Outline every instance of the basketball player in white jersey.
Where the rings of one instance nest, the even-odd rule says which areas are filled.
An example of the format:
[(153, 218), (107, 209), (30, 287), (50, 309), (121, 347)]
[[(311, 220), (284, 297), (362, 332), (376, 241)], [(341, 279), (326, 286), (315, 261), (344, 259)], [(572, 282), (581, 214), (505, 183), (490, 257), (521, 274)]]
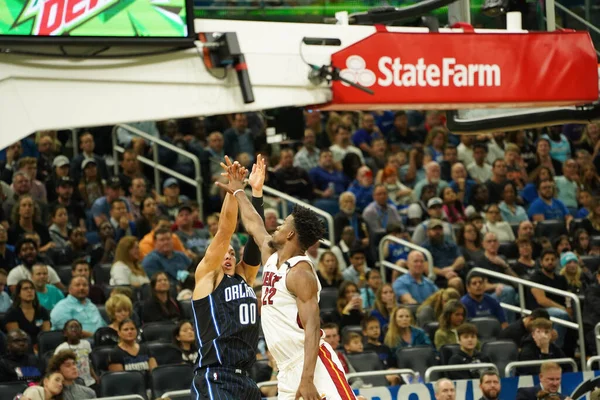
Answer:
[[(343, 368), (333, 349), (323, 341), (320, 328), (319, 301), (320, 286), (314, 266), (304, 252), (324, 236), (325, 229), (317, 214), (305, 208), (296, 206), (293, 211), (277, 229), (272, 236), (267, 233), (263, 221), (245, 194), (243, 169), (229, 163), (226, 169), (229, 180), (229, 185), (217, 184), (237, 198), (243, 224), (261, 250), (263, 274), (261, 322), (268, 347), (278, 366), (278, 399), (329, 400), (340, 399), (347, 400), (356, 399), (345, 377)], [(263, 158), (259, 155), (251, 174), (265, 174), (265, 164)]]

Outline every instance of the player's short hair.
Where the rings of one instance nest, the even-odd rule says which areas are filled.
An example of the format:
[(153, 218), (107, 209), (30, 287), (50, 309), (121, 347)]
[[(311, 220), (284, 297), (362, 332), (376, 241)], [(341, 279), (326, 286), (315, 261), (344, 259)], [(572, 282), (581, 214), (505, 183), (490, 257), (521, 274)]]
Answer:
[(361, 334), (357, 332), (352, 331), (347, 333), (346, 333), (343, 338), (343, 346), (345, 346), (349, 344), (352, 340), (358, 339), (362, 341), (362, 336)]
[(464, 323), (457, 327), (457, 335), (459, 339), (462, 335), (466, 335), (471, 334), (477, 336), (478, 332), (477, 328), (474, 324), (468, 323)]
[(311, 246), (324, 237), (325, 229), (323, 223), (315, 212), (306, 208), (296, 205), (292, 212), (295, 230), (298, 237), (298, 241), (302, 251), (306, 251)]
[(531, 331), (533, 331), (537, 329), (551, 330), (552, 328), (552, 323), (549, 319), (543, 318), (535, 318), (531, 323)]

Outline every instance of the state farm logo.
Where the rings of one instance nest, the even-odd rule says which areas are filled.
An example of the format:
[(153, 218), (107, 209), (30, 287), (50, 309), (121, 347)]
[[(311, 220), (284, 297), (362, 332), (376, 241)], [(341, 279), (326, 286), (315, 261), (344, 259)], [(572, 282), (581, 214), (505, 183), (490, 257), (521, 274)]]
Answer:
[[(372, 87), (376, 82), (379, 86), (386, 87), (392, 86), (399, 87), (501, 87), (501, 67), (496, 64), (489, 64), (459, 63), (456, 58), (448, 57), (442, 58), (439, 62), (427, 63), (424, 58), (418, 58), (416, 64), (408, 63), (403, 63), (400, 57), (381, 56), (377, 61), (378, 71), (375, 72), (367, 68), (365, 59), (357, 55), (351, 55), (346, 60), (346, 68), (340, 72), (340, 76), (350, 81), (366, 87)], [(344, 82), (344, 86), (350, 86)]]

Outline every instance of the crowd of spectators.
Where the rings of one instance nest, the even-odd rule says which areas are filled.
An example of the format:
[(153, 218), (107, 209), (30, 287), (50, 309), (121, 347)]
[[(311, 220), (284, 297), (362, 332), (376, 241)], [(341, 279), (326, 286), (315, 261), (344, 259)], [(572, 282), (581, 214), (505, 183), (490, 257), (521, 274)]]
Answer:
[[(43, 131), (17, 142), (0, 152), (0, 304), (2, 360), (0, 364), (0, 381), (45, 379), (52, 386), (52, 374), (74, 356), (83, 387), (96, 388), (102, 372), (88, 358), (95, 347), (112, 346), (106, 371), (152, 370), (158, 362), (144, 335), (144, 327), (157, 322), (172, 323), (174, 344), (181, 352), (180, 362), (193, 364), (196, 358), (190, 302), (194, 270), (216, 231), (223, 192), (213, 183), (222, 178), (219, 163), (226, 154), (249, 167), (259, 153), (270, 162), (265, 184), (332, 214), (334, 243), (309, 248), (322, 288), (337, 297), (328, 308), (322, 301), (322, 318), (328, 342), (340, 351), (347, 373), (355, 368), (347, 354), (377, 352), (383, 369), (397, 366), (396, 352), (405, 347), (430, 346), (439, 358), (443, 346), (456, 345), (459, 351), (446, 362), (455, 363), (485, 362), (476, 325), (468, 321), (484, 317), (496, 320), (501, 330), (497, 337), (514, 340), (522, 360), (579, 356), (575, 331), (549, 321), (550, 316), (573, 322), (575, 303), (540, 289), (525, 290), (525, 302), (535, 317), (522, 318), (514, 312), (505, 312), (500, 303), (519, 305), (518, 289), (509, 282), (471, 270), (474, 266), (578, 294), (583, 308), (587, 355), (597, 354), (593, 329), (600, 320), (600, 175), (600, 125), (556, 126), (536, 130), (457, 136), (446, 130), (443, 111), (305, 113), (303, 138), (267, 145), (264, 118), (259, 113), (132, 124), (143, 130), (199, 157), (202, 167), (202, 199), (196, 198), (196, 188), (162, 174), (159, 188), (153, 188), (154, 170), (139, 162), (138, 156), (152, 157), (152, 145), (120, 128), (117, 141), (127, 149), (115, 160), (108, 128), (79, 129), (75, 142), (67, 132)], [(52, 369), (39, 341), (47, 331), (62, 331), (65, 341), (56, 351), (68, 350)], [(162, 165), (186, 176), (195, 176), (192, 160), (162, 147), (157, 157)], [(393, 241), (384, 243), (383, 258), (408, 272), (387, 269), (382, 278), (378, 265), (380, 239), (387, 234), (426, 248), (433, 258)], [(274, 232), (285, 199), (266, 196), (266, 228)], [(231, 243), (239, 256), (247, 239), (241, 226)], [(256, 354), (274, 368), (266, 350)], [(402, 377), (387, 376), (388, 384), (402, 383)], [(474, 377), (477, 372), (467, 371), (455, 377)]]

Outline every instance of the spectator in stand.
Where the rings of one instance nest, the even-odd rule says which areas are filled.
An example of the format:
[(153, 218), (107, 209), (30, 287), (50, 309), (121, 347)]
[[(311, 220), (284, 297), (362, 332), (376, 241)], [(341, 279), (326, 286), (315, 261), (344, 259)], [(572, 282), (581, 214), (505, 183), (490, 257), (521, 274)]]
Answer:
[(152, 196), (145, 197), (140, 206), (140, 214), (139, 218), (135, 222), (136, 230), (138, 239), (142, 239), (146, 235), (151, 232), (152, 228), (157, 222), (158, 212), (157, 203)]
[(506, 162), (502, 159), (496, 159), (492, 165), (492, 175), (485, 183), (488, 189), (489, 197), (489, 201), (493, 203), (498, 203), (502, 200), (504, 188), (506, 183), (508, 182), (507, 177), (507, 171)]
[(442, 190), (449, 184), (445, 181), (440, 179), (441, 172), (440, 165), (435, 161), (431, 161), (425, 165), (425, 179), (418, 181), (415, 186), (413, 192), (412, 196), (415, 201), (421, 197), (421, 193), (424, 186), (433, 185), (436, 187), (436, 196), (439, 196), (442, 192)]
[(470, 203), (473, 188), (477, 183), (473, 180), (467, 177), (467, 171), (465, 167), (462, 163), (458, 162), (451, 166), (451, 180), (448, 185), (455, 191), (459, 200), (465, 205), (471, 204)]
[(29, 352), (29, 339), (26, 332), (21, 329), (16, 329), (8, 331), (6, 343), (6, 353), (0, 357), (0, 382), (13, 382), (17, 381), (21, 382), (30, 383), (38, 380), (41, 376), (44, 369), (43, 364), (33, 353)]
[[(18, 171), (14, 174), (12, 186), (8, 187), (3, 187), (2, 191), (5, 197), (2, 203), (2, 209), (5, 218), (9, 218), (13, 210), (21, 197), (27, 195), (31, 196), (31, 180), (25, 172), (21, 171)], [(44, 210), (43, 204), (36, 202), (40, 210)]]
[(48, 284), (48, 268), (45, 264), (33, 264), (32, 271), (32, 280), (36, 293), (39, 304), (49, 312), (60, 300), (64, 299), (64, 294), (56, 286)]
[(83, 168), (83, 162), (86, 160), (93, 160), (97, 166), (99, 174), (102, 179), (107, 180), (110, 176), (106, 163), (102, 157), (94, 153), (95, 144), (93, 135), (89, 132), (84, 132), (79, 138), (81, 153), (74, 157), (73, 158), (71, 164), (71, 176), (76, 182), (80, 180), (81, 172), (80, 172)]
[(590, 211), (587, 217), (582, 220), (580, 227), (586, 230), (591, 236), (595, 236), (600, 235), (600, 201), (594, 200), (590, 208)]
[[(408, 256), (411, 250), (411, 248), (399, 243), (389, 240), (383, 248), (383, 256), (385, 260), (402, 267), (405, 267)], [(386, 231), (387, 235), (391, 235), (397, 238), (410, 242), (410, 237), (405, 228), (399, 224), (393, 223), (388, 225)], [(391, 275), (394, 279), (398, 272), (394, 270)]]
[(13, 304), (4, 317), (3, 323), (7, 332), (18, 329), (26, 332), (29, 336), (32, 345), (37, 349), (37, 340), (39, 332), (50, 331), (50, 319), (48, 311), (40, 305), (33, 282), (28, 279), (20, 280), (17, 285), (13, 295)]
[(146, 181), (143, 176), (136, 176), (131, 179), (131, 183), (127, 186), (121, 186), (128, 188), (129, 196), (127, 199), (129, 204), (130, 209), (133, 219), (136, 220), (141, 217), (141, 213), (142, 203), (147, 196), (147, 190)]
[(56, 194), (56, 201), (50, 204), (50, 208), (60, 206), (65, 207), (67, 211), (68, 221), (70, 228), (79, 227), (86, 227), (85, 223), (86, 217), (84, 209), (81, 204), (81, 203), (75, 200), (73, 194), (73, 186), (74, 184), (70, 177), (66, 176), (57, 179), (55, 192)]
[(485, 210), (486, 221), (483, 227), (482, 231), (483, 233), (490, 232), (495, 233), (497, 237), (500, 242), (513, 242), (515, 239), (514, 233), (511, 226), (508, 222), (502, 220), (501, 210), (497, 204), (493, 203), (487, 206)]
[(473, 188), (472, 194), (473, 193), (472, 197), (470, 201), (470, 205), (466, 208), (465, 213), (468, 217), (478, 214), (483, 217), (485, 216), (485, 209), (489, 203), (489, 195), (487, 187), (485, 184), (476, 184)]
[(446, 378), (442, 378), (435, 382), (433, 386), (434, 388), (435, 396), (436, 400), (456, 400), (456, 390), (452, 381)]
[(335, 167), (331, 151), (327, 150), (322, 150), (320, 154), (317, 166), (313, 168), (308, 172), (313, 186), (315, 197), (320, 198), (336, 198), (345, 191), (349, 183), (345, 175), (341, 172), (336, 170)]
[[(559, 364), (552, 362), (546, 362), (540, 366), (539, 381), (541, 382), (537, 385), (532, 387), (518, 388), (515, 400), (540, 400), (545, 399), (552, 400), (556, 399), (563, 400), (569, 400), (571, 399), (558, 392), (561, 386), (562, 369)], [(552, 396), (548, 396), (549, 393)]]
[(115, 253), (114, 263), (111, 268), (110, 286), (121, 285), (126, 285), (134, 287), (141, 287), (142, 285), (151, 283), (144, 269), (140, 263), (142, 259), (140, 254), (139, 243), (136, 237), (132, 236), (126, 236), (121, 239), (118, 244)]
[(143, 314), (142, 319), (144, 323), (171, 320), (176, 320), (180, 319), (182, 313), (179, 305), (177, 301), (171, 297), (170, 292), (171, 286), (167, 274), (163, 272), (158, 272), (152, 276), (150, 285), (151, 289), (151, 297), (143, 303)]
[(78, 383), (80, 376), (78, 369), (78, 357), (73, 350), (66, 349), (55, 353), (48, 362), (47, 373), (60, 373), (63, 377), (63, 381), (62, 400), (83, 400), (97, 398), (94, 390)]
[(410, 150), (408, 163), (400, 168), (400, 173), (401, 181), (408, 186), (414, 187), (415, 183), (419, 182), (425, 179), (425, 171), (423, 167), (424, 157), (424, 151), (421, 145), (415, 145), (415, 147)]
[(180, 187), (178, 181), (174, 178), (171, 177), (166, 179), (163, 183), (163, 196), (158, 205), (161, 215), (167, 216), (172, 223), (175, 219), (179, 209), (188, 199), (184, 196), (180, 196)]
[(495, 160), (504, 159), (505, 155), (505, 144), (506, 146), (505, 137), (506, 136), (505, 132), (494, 132), (490, 135), (488, 135), (489, 139), (488, 144), (488, 163), (493, 164)]
[(346, 326), (355, 325), (359, 325), (365, 314), (363, 306), (362, 299), (360, 295), (358, 286), (352, 282), (344, 281), (339, 288), (336, 309), (332, 316), (332, 320), (339, 325), (340, 329), (342, 329)]
[(338, 288), (343, 281), (342, 275), (339, 266), (338, 260), (334, 253), (330, 251), (326, 251), (321, 254), (317, 267), (317, 276), (322, 288)]
[(524, 201), (525, 205), (529, 205), (534, 201), (539, 198), (537, 188), (539, 183), (543, 181), (554, 181), (554, 176), (552, 171), (550, 168), (543, 166), (545, 167), (540, 167), (539, 172), (535, 180), (531, 181), (521, 190), (519, 195)]
[(19, 172), (25, 173), (30, 180), (31, 187), (30, 194), (34, 200), (43, 204), (47, 204), (47, 197), (45, 185), (37, 179), (37, 168), (38, 162), (36, 158), (32, 157), (24, 157), (19, 159), (17, 163), (17, 170), (15, 174)]
[[(95, 200), (92, 206), (91, 210), (96, 226), (100, 227), (100, 224), (105, 221), (109, 221), (110, 217), (111, 205), (114, 200), (121, 199), (125, 201), (126, 207), (128, 206), (125, 198), (121, 196), (121, 187), (120, 180), (116, 177), (111, 178), (106, 186), (105, 191), (106, 195)], [(128, 207), (126, 211), (129, 212)]]
[[(18, 282), (24, 279), (32, 279), (31, 270), (38, 259), (38, 248), (37, 244), (34, 240), (25, 238), (19, 241), (16, 246), (16, 252), (22, 263), (11, 270), (10, 271), (7, 278), (7, 283), (12, 293), (13, 292)], [(60, 289), (64, 291), (65, 287), (61, 282), (59, 277), (55, 270), (50, 266), (48, 266), (49, 283), (58, 287)]]
[[(545, 308), (548, 312), (550, 316), (569, 321), (572, 314), (571, 304), (567, 303), (564, 297), (553, 294), (540, 289), (532, 288), (528, 306), (531, 309), (539, 307)], [(540, 269), (532, 276), (531, 281), (545, 286), (549, 286), (561, 290), (568, 291), (568, 284), (564, 276), (555, 273), (556, 269), (557, 256), (554, 250), (549, 249), (543, 251), (541, 255)], [(557, 345), (562, 348), (564, 342), (566, 331), (566, 327), (556, 324), (554, 327), (558, 333)]]
[(394, 115), (393, 126), (385, 135), (387, 142), (390, 146), (390, 150), (395, 153), (401, 150), (407, 151), (416, 143), (421, 142), (416, 134), (409, 130), (408, 125), (408, 118), (405, 111), (397, 111)]
[(527, 163), (522, 159), (520, 147), (513, 143), (506, 144), (506, 150), (504, 159), (507, 167), (507, 179), (512, 182), (517, 190), (522, 190), (527, 182), (528, 176), (526, 169)]
[(380, 271), (376, 269), (373, 269), (366, 274), (366, 285), (360, 290), (362, 301), (363, 299), (363, 305), (365, 309), (369, 310), (373, 308), (376, 298), (376, 293), (382, 285), (382, 280)]
[[(418, 202), (413, 202), (408, 208), (406, 212), (408, 220), (408, 224), (411, 226), (416, 226), (429, 218), (428, 204), (430, 200), (436, 197), (435, 195), (436, 189), (434, 185), (428, 185), (423, 187), (420, 199)], [(440, 211), (439, 215), (442, 215), (440, 205)]]
[(336, 243), (338, 244), (334, 246), (330, 249), (336, 256), (340, 267), (340, 271), (343, 271), (351, 264), (350, 259), (351, 254), (351, 250), (355, 248), (357, 244), (355, 237), (354, 230), (351, 226), (345, 226), (342, 231), (341, 240)]
[[(552, 322), (544, 318), (537, 318), (531, 322), (530, 326), (531, 332), (531, 336), (523, 341), (521, 351), (519, 355), (519, 361), (535, 361), (547, 359), (564, 358), (565, 354), (556, 344), (552, 343)], [(536, 375), (540, 370), (539, 366), (532, 366), (530, 367), (522, 367), (518, 368), (518, 375)]]
[(11, 307), (12, 301), (8, 293), (5, 289), (7, 280), (7, 274), (6, 269), (0, 268), (0, 313), (4, 313)]
[(470, 319), (483, 316), (493, 316), (499, 321), (503, 329), (507, 327), (506, 316), (499, 302), (491, 296), (485, 293), (486, 280), (484, 276), (476, 272), (471, 271), (467, 276), (466, 282), (467, 294), (462, 297), (461, 300), (467, 311), (467, 318)]
[(381, 138), (377, 138), (372, 141), (371, 146), (372, 150), (371, 155), (366, 160), (366, 165), (370, 167), (372, 171), (375, 176), (385, 167), (387, 160), (386, 153), (387, 149), (385, 139)]
[(501, 386), (500, 377), (496, 371), (492, 370), (486, 370), (481, 373), (479, 386), (482, 396), (479, 400), (500, 400)]
[(99, 242), (93, 246), (93, 251), (99, 255), (100, 259), (99, 263), (108, 263), (113, 261), (114, 254), (116, 247), (115, 234), (112, 225), (109, 221), (105, 221), (100, 224), (99, 229)]
[(320, 150), (315, 147), (316, 143), (316, 134), (312, 129), (308, 128), (304, 132), (303, 143), (303, 147), (298, 151), (294, 157), (293, 166), (301, 168), (308, 172), (319, 165), (320, 161)]
[(546, 138), (542, 137), (537, 141), (536, 148), (536, 155), (534, 160), (528, 165), (527, 171), (529, 175), (529, 181), (535, 181), (542, 168), (548, 168), (550, 171), (552, 176), (557, 176), (562, 175), (562, 163), (559, 161), (551, 157), (550, 150), (551, 150), (550, 141)]
[(193, 225), (194, 223), (192, 215), (192, 208), (188, 205), (184, 204), (179, 209), (176, 220), (177, 228), (175, 233), (179, 238), (186, 250), (188, 250), (188, 254), (192, 253), (196, 256), (204, 256), (209, 241), (210, 235), (207, 229), (196, 229)]
[(445, 239), (443, 229), (443, 225), (441, 221), (437, 219), (433, 219), (429, 221), (427, 232), (428, 238), (422, 245), (425, 249), (429, 250), (433, 258), (433, 265), (427, 267), (432, 268), (437, 277), (435, 282), (438, 287), (451, 287), (462, 293), (464, 290), (461, 277), (459, 275), (465, 264), (465, 260), (456, 244)]
[(323, 340), (329, 344), (333, 349), (337, 353), (340, 346), (340, 341), (339, 328), (337, 324), (333, 323), (326, 323), (321, 326), (321, 328), (325, 334)]
[(575, 218), (583, 218), (587, 217), (594, 202), (594, 198), (591, 192), (587, 189), (582, 187), (579, 191), (577, 196), (578, 198), (578, 202), (581, 206), (575, 215), (574, 214)]
[(8, 234), (7, 230), (4, 225), (0, 224), (0, 265), (7, 270), (11, 270), (13, 268), (17, 265), (17, 258), (15, 252), (15, 247), (11, 245), (7, 244), (8, 238)]
[(409, 253), (407, 261), (407, 265), (409, 273), (402, 276), (395, 280), (393, 284), (394, 293), (402, 304), (418, 304), (423, 303), (426, 299), (439, 290), (437, 286), (428, 278), (424, 274), (426, 270), (424, 257), (422, 253), (416, 250), (414, 250)]
[(357, 246), (350, 250), (350, 265), (342, 272), (343, 280), (351, 282), (361, 288), (365, 286), (366, 280), (366, 275), (371, 269), (367, 266), (366, 259), (366, 249), (360, 246)]
[(434, 220), (441, 222), (443, 229), (444, 238), (446, 241), (454, 243), (454, 232), (451, 224), (440, 219), (443, 218), (443, 200), (438, 197), (433, 197), (427, 201), (427, 211), (429, 218), (416, 226), (412, 236), (412, 242), (419, 245), (423, 243), (427, 240), (427, 232), (430, 226), (431, 221)]
[(86, 387), (89, 387), (95, 384), (99, 379), (96, 375), (91, 367), (90, 355), (92, 351), (90, 342), (86, 340), (82, 340), (82, 327), (77, 319), (73, 319), (66, 322), (63, 329), (63, 334), (65, 338), (65, 342), (61, 343), (54, 351), (55, 356), (62, 351), (72, 351), (76, 358), (76, 366), (78, 374), (78, 377), (82, 379)]
[(396, 207), (401, 206), (407, 206), (411, 201), (412, 190), (400, 182), (398, 178), (398, 159), (397, 155), (390, 155), (388, 158), (388, 162), (384, 168), (378, 172), (375, 182), (378, 184), (384, 184), (388, 191), (389, 197)]
[(190, 320), (180, 320), (177, 324), (173, 331), (173, 343), (181, 352), (182, 362), (193, 366), (195, 365), (199, 354), (196, 342), (194, 328)]
[(51, 239), (54, 244), (54, 249), (58, 250), (62, 249), (67, 246), (69, 238), (68, 218), (66, 208), (63, 206), (59, 205), (52, 209), (50, 214), (52, 223), (48, 229), (49, 233)]
[(53, 249), (52, 256), (55, 265), (65, 265), (73, 263), (74, 260), (81, 258), (86, 259), (91, 265), (95, 265), (101, 261), (102, 257), (102, 253), (100, 249), (95, 249), (88, 243), (84, 229), (78, 227), (70, 231), (69, 240), (65, 248), (58, 250)]
[(442, 207), (443, 212), (448, 222), (454, 224), (463, 224), (466, 220), (466, 216), (464, 212), (464, 207), (460, 199), (458, 199), (455, 190), (448, 186), (442, 190), (442, 199), (444, 203)]
[(432, 346), (431, 342), (427, 334), (422, 329), (415, 327), (411, 311), (406, 306), (398, 306), (391, 312), (389, 327), (385, 336), (384, 342), (395, 354), (400, 348), (411, 347), (422, 345), (427, 345)]
[(460, 143), (457, 147), (458, 156), (458, 160), (465, 166), (467, 166), (474, 162), (473, 153), (473, 146), (475, 142), (475, 137), (471, 135), (460, 135)]
[[(121, 165), (121, 169), (118, 177), (121, 181), (121, 185), (125, 190), (125, 195), (129, 197), (133, 195), (132, 188), (134, 185), (134, 180), (139, 177), (141, 173), (136, 152), (132, 149), (127, 149), (122, 153)], [(144, 182), (144, 191), (143, 195), (137, 193), (138, 201), (142, 199), (146, 195), (145, 190), (145, 179)], [(132, 208), (132, 212), (134, 213), (134, 217), (138, 217), (137, 211), (140, 211)], [(141, 191), (140, 186), (135, 188)]]
[(554, 181), (557, 191), (557, 199), (564, 203), (571, 215), (575, 216), (578, 211), (578, 202), (577, 198), (579, 190), (583, 188), (580, 182), (579, 166), (575, 159), (568, 159), (563, 164), (563, 176), (554, 176)]
[(35, 232), (40, 236), (41, 242), (40, 252), (44, 252), (53, 247), (55, 245), (51, 242), (48, 228), (41, 221), (41, 213), (40, 209), (30, 195), (24, 195), (20, 197), (12, 211), (11, 216), (12, 225), (8, 232), (8, 243), (14, 245), (24, 233), (31, 232)]
[[(441, 170), (441, 179), (445, 181), (450, 182), (452, 178), (451, 175), (451, 171), (453, 166), (459, 163), (457, 149), (454, 145), (448, 144), (444, 150), (444, 155), (443, 160), (439, 162)], [(462, 165), (462, 163), (459, 164)]]
[(523, 207), (517, 204), (517, 190), (515, 186), (512, 182), (506, 182), (503, 189), (502, 196), (502, 201), (499, 205), (499, 207), (502, 219), (508, 223), (517, 223), (528, 220), (527, 213)]
[(356, 180), (353, 181), (348, 188), (348, 191), (353, 193), (355, 195), (357, 212), (361, 212), (372, 202), (374, 189), (373, 180), (373, 174), (370, 168), (366, 166), (361, 166), (358, 170), (356, 176)]
[(62, 329), (67, 321), (75, 318), (80, 322), (83, 328), (82, 334), (84, 338), (92, 337), (96, 330), (106, 325), (96, 306), (92, 303), (88, 297), (89, 293), (89, 283), (88, 279), (82, 276), (74, 276), (71, 281), (69, 287), (69, 295), (64, 299), (57, 303), (50, 314), (50, 318), (54, 329)]
[(373, 156), (372, 141), (377, 138), (384, 138), (379, 129), (376, 125), (374, 116), (370, 113), (366, 113), (362, 115), (361, 128), (355, 132), (352, 136), (352, 141), (355, 146), (361, 149), (365, 157)]
[[(142, 259), (146, 257), (149, 253), (153, 251), (155, 247), (155, 241), (154, 232), (160, 229), (171, 231), (171, 222), (169, 218), (165, 216), (161, 215), (157, 219), (156, 223), (152, 230), (140, 241), (140, 251)], [(173, 248), (173, 250), (181, 252), (185, 252), (186, 251), (178, 236), (174, 232), (171, 236)], [(207, 219), (207, 223), (210, 232), (211, 221), (210, 223), (211, 215)]]
[(173, 247), (172, 234), (170, 230), (166, 229), (159, 229), (154, 232), (155, 249), (143, 258), (142, 265), (148, 276), (152, 276), (159, 272), (166, 272), (172, 284), (176, 285), (178, 281), (183, 282), (189, 276), (188, 268), (192, 262), (183, 252), (175, 251)]
[(123, 320), (119, 325), (119, 345), (110, 353), (108, 361), (108, 368), (110, 372), (127, 371), (139, 371), (147, 373), (151, 372), (157, 365), (156, 359), (145, 344), (138, 344), (136, 340), (138, 335), (138, 330), (133, 320)]
[(266, 209), (265, 210), (265, 228), (269, 234), (273, 234), (276, 230), (279, 225), (278, 218), (278, 212), (276, 209), (272, 208), (268, 208)]
[(542, 138), (549, 140), (550, 146), (550, 154), (553, 159), (563, 163), (570, 158), (572, 153), (571, 148), (570, 142), (562, 132), (562, 126), (552, 126), (547, 128), (548, 132), (547, 134), (542, 136)]
[(99, 342), (95, 344), (96, 346), (117, 345), (119, 340), (119, 324), (125, 320), (132, 319), (137, 320), (136, 315), (134, 315), (132, 302), (129, 297), (123, 294), (116, 294), (112, 293), (106, 304), (106, 312), (110, 321), (109, 325), (101, 328), (96, 332), (95, 337)]
[[(581, 182), (583, 187), (591, 192), (595, 196), (600, 196), (600, 176), (597, 171), (600, 169), (600, 165), (593, 165), (589, 164), (581, 167)], [(596, 164), (599, 164), (600, 157), (596, 156), (595, 160)]]
[(574, 234), (572, 242), (573, 246), (573, 251), (579, 256), (584, 256), (589, 254), (591, 247), (590, 237), (588, 233), (585, 229), (577, 229)]
[(313, 187), (308, 172), (302, 168), (296, 167), (293, 164), (294, 153), (292, 149), (285, 148), (280, 151), (280, 161), (274, 172), (274, 176), (277, 187), (280, 191), (297, 198), (307, 200), (311, 200), (313, 196)]
[(530, 240), (526, 237), (521, 237), (517, 239), (516, 243), (518, 250), (518, 258), (516, 263), (513, 267), (513, 269), (518, 276), (523, 279), (530, 280), (533, 275), (537, 270), (537, 265), (533, 256), (533, 246)]
[(537, 308), (529, 315), (525, 316), (518, 320), (512, 323), (500, 332), (497, 339), (503, 339), (512, 340), (519, 348), (522, 347), (523, 341), (530, 336), (533, 321), (539, 318), (549, 320), (550, 316), (546, 310), (542, 308)]
[(82, 172), (81, 177), (77, 186), (79, 195), (83, 200), (86, 209), (91, 208), (97, 200), (101, 198), (105, 193), (106, 185), (106, 181), (102, 179), (98, 172), (96, 162), (92, 159), (87, 159), (82, 162)]
[(386, 232), (387, 225), (393, 223), (401, 224), (402, 220), (396, 208), (391, 206), (388, 201), (388, 193), (386, 187), (381, 184), (375, 185), (373, 192), (373, 201), (364, 210), (362, 214), (364, 220), (369, 228), (369, 232), (376, 234), (382, 234)]
[(110, 216), (109, 220), (115, 232), (115, 241), (118, 242), (123, 236), (131, 236), (136, 234), (136, 228), (134, 223), (129, 219), (127, 206), (127, 202), (121, 198), (117, 198), (110, 203)]
[(428, 132), (424, 145), (425, 145), (426, 154), (429, 156), (430, 160), (434, 161), (438, 163), (443, 160), (444, 151), (448, 143), (447, 132), (445, 128), (441, 127), (435, 127)]
[(352, 153), (358, 156), (362, 164), (364, 164), (364, 158), (361, 150), (358, 148), (352, 145), (350, 131), (348, 127), (343, 125), (339, 125), (336, 130), (334, 140), (334, 144), (328, 148), (332, 153), (335, 166), (338, 170), (342, 170), (342, 162), (345, 157), (348, 153)]
[(560, 266), (561, 268), (560, 275), (564, 276), (567, 281), (568, 287), (568, 291), (578, 295), (583, 296), (586, 289), (593, 281), (592, 277), (588, 270), (580, 265), (580, 261), (576, 254), (570, 251), (566, 252), (563, 252), (560, 257)]
[(346, 191), (341, 194), (339, 198), (339, 204), (340, 212), (334, 216), (334, 234), (336, 242), (341, 241), (342, 232), (346, 226), (351, 226), (355, 235), (355, 240), (360, 240), (363, 246), (367, 246), (369, 243), (369, 238), (367, 226), (361, 214), (357, 212), (355, 195), (351, 191)]
[(478, 183), (482, 184), (487, 181), (492, 177), (492, 167), (486, 162), (488, 153), (488, 149), (486, 144), (481, 143), (477, 143), (473, 145), (473, 162), (467, 165), (467, 170), (470, 176)]
[(465, 322), (467, 313), (465, 306), (458, 300), (450, 300), (444, 305), (442, 313), (438, 320), (439, 326), (435, 333), (434, 340), (435, 347), (439, 350), (442, 346), (452, 344), (457, 344), (459, 336), (457, 333), (457, 328)]
[(598, 269), (595, 274), (594, 283), (588, 287), (585, 293), (585, 301), (583, 307), (583, 327), (585, 335), (586, 351), (589, 354), (597, 354), (598, 350), (596, 347), (595, 327), (600, 321), (600, 269)]
[(441, 289), (430, 296), (417, 308), (416, 314), (418, 326), (422, 327), (431, 322), (439, 321), (443, 311), (443, 309), (448, 302), (452, 300), (460, 300), (461, 295), (454, 288), (448, 288), (444, 289)]
[(381, 362), (385, 369), (396, 367), (395, 355), (391, 352), (390, 348), (382, 343), (380, 339), (381, 335), (381, 326), (379, 321), (376, 317), (370, 316), (363, 319), (361, 323), (362, 332), (365, 339), (364, 349), (365, 353), (371, 351), (377, 353)]
[(467, 223), (459, 228), (457, 236), (457, 241), (460, 251), (466, 262), (476, 262), (483, 257), (482, 237), (481, 230), (476, 228), (472, 223)]
[(242, 113), (239, 113), (234, 115), (234, 120), (231, 128), (227, 129), (223, 134), (225, 146), (224, 147), (225, 153), (231, 157), (236, 158), (241, 153), (247, 153), (251, 155), (255, 154), (255, 149), (254, 142), (255, 138), (252, 132), (248, 127), (248, 119), (246, 115)]
[[(377, 318), (382, 329), (387, 327), (389, 323), (389, 319), (392, 312), (398, 303), (391, 284), (387, 283), (382, 285), (376, 293), (376, 297), (374, 306), (370, 313), (370, 316)], [(383, 340), (383, 335), (381, 335), (379, 340)]]
[[(456, 328), (460, 349), (458, 353), (451, 356), (448, 363), (450, 365), (463, 365), (485, 363), (489, 363), (490, 359), (486, 356), (480, 353), (477, 349), (478, 345), (478, 331), (475, 325), (468, 323), (464, 323)], [(452, 371), (448, 371), (448, 377), (453, 380), (470, 379), (475, 379), (480, 378), (482, 370), (480, 369), (472, 369), (474, 370)]]
[(554, 198), (555, 192), (555, 184), (550, 181), (540, 181), (537, 187), (539, 198), (531, 203), (528, 210), (528, 216), (533, 222), (537, 222), (545, 220), (564, 220), (567, 227), (568, 227), (573, 217), (562, 201)]
[(3, 154), (5, 157), (0, 163), (0, 172), (1, 170), (0, 179), (6, 183), (10, 183), (10, 177), (17, 168), (17, 162), (23, 155), (23, 150), (22, 145), (20, 141), (14, 143), (7, 147)]

